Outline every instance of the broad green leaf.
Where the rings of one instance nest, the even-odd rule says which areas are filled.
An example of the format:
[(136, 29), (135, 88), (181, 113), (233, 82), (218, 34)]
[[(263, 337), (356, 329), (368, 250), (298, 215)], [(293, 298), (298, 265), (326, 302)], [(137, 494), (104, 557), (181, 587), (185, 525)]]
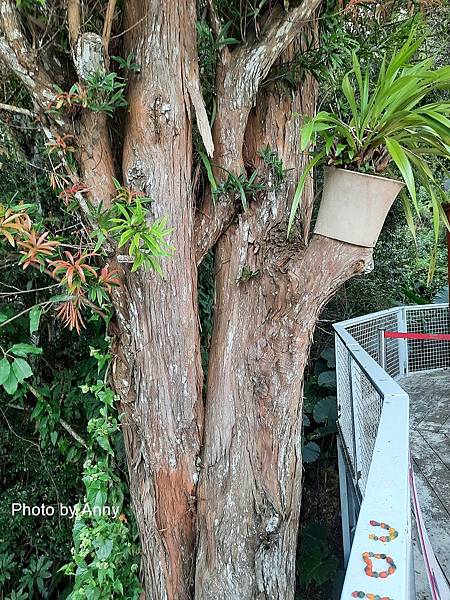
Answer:
[(22, 358), (16, 358), (13, 362), (11, 368), (15, 376), (19, 383), (21, 383), (28, 377), (32, 376), (32, 370), (30, 366), (27, 361)]
[(416, 228), (414, 219), (409, 198), (408, 198), (407, 194), (402, 191), (400, 197), (402, 202), (407, 225), (414, 239), (415, 244), (417, 245)]
[(42, 307), (38, 305), (35, 305), (31, 310), (29, 316), (30, 323), (29, 324), (30, 335), (31, 335), (39, 329), (39, 325), (42, 312)]
[(314, 420), (318, 423), (324, 423), (326, 422), (330, 424), (335, 423), (337, 419), (337, 401), (335, 396), (330, 396), (323, 398), (319, 399), (315, 405), (313, 410), (313, 414)]
[(94, 544), (97, 546), (96, 553), (97, 558), (102, 561), (107, 560), (110, 555), (112, 551), (113, 546), (113, 542), (110, 538), (106, 540), (102, 540)]
[(310, 173), (314, 166), (322, 160), (325, 155), (325, 151), (322, 151), (309, 161), (303, 172), (301, 176), (293, 197), (292, 205), (290, 213), (288, 225), (287, 234), (289, 237), (295, 218), (295, 217), (301, 201), (302, 195), (308, 174)]
[(10, 372), (10, 364), (7, 358), (5, 356), (4, 358), (0, 360), (0, 385), (1, 385), (8, 379)]
[(336, 371), (332, 370), (333, 371), (324, 371), (319, 374), (318, 379), (318, 384), (321, 386), (329, 388), (335, 388), (336, 386)]
[(33, 354), (37, 355), (42, 353), (42, 348), (37, 347), (30, 344), (19, 343), (14, 345), (7, 351), (17, 356), (25, 358), (29, 354)]
[(308, 441), (302, 448), (302, 459), (304, 463), (308, 463), (315, 462), (319, 458), (320, 454), (320, 447), (314, 442)]
[(3, 386), (5, 390), (8, 394), (13, 395), (17, 390), (18, 386), (18, 382), (11, 368), (8, 378), (3, 382)]
[(388, 151), (401, 173), (412, 199), (414, 207), (416, 208), (417, 213), (419, 213), (416, 194), (415, 181), (411, 164), (402, 146), (394, 139), (390, 138), (386, 138), (385, 142)]
[(333, 556), (330, 556), (318, 545), (310, 549), (307, 555), (302, 558), (302, 569), (300, 573), (300, 580), (303, 585), (307, 586), (314, 582), (319, 586), (320, 586), (332, 579), (335, 575), (339, 562), (337, 558)]
[(350, 83), (348, 74), (346, 74), (343, 79), (342, 85), (342, 89), (351, 109), (353, 118), (353, 123), (355, 127), (359, 128), (359, 117), (354, 91)]
[(118, 247), (120, 248), (124, 246), (133, 236), (134, 232), (134, 230), (130, 228), (123, 232), (120, 238), (119, 237)]
[(217, 190), (217, 184), (212, 170), (212, 166), (210, 161), (206, 154), (204, 152), (200, 151), (199, 150), (199, 155), (204, 165), (211, 188), (212, 193), (213, 192)]

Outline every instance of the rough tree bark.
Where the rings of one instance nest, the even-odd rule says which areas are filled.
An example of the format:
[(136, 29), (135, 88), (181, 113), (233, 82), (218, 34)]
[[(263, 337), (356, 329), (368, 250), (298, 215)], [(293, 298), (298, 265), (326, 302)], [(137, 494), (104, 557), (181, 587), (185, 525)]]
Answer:
[[(122, 156), (115, 156), (106, 117), (84, 113), (75, 125), (61, 121), (47, 124), (55, 132), (65, 130), (75, 134), (81, 177), (89, 185), (93, 202), (107, 204), (113, 196), (112, 179), (115, 175), (131, 187), (153, 198), (151, 210), (154, 217), (167, 215), (174, 230), (172, 242), (177, 250), (164, 265), (164, 279), (145, 271), (132, 274), (125, 264), (121, 287), (113, 294), (120, 334), (115, 341), (114, 383), (125, 418), (124, 428), (132, 495), (142, 544), (142, 576), (147, 600), (290, 600), (294, 593), (295, 556), (301, 496), (301, 435), (303, 374), (315, 325), (325, 301), (349, 278), (371, 267), (371, 250), (308, 234), (313, 202), (312, 183), (305, 190), (295, 236), (287, 243), (286, 224), (293, 189), (304, 160), (298, 149), (299, 119), (294, 115), (314, 113), (316, 85), (308, 74), (297, 90), (289, 90), (276, 83), (260, 87), (277, 59), (289, 60), (298, 47), (300, 34), (307, 29), (320, 0), (305, 0), (286, 12), (281, 4), (271, 9), (261, 35), (234, 49), (221, 48), (217, 71), (217, 116), (211, 133), (200, 91), (196, 48), (194, 0), (127, 0), (124, 5), (125, 54), (132, 52), (142, 69), (130, 78)], [(192, 132), (194, 120), (215, 166), (216, 178), (221, 179), (226, 169), (238, 175), (247, 167), (266, 170), (269, 186), (243, 213), (234, 197), (224, 197), (215, 205), (208, 190), (196, 213), (192, 182), (193, 168)], [(51, 78), (30, 51), (13, 0), (3, 0), (0, 9), (0, 59), (28, 88), (39, 111), (53, 96)], [(211, 247), (216, 246), (216, 302), (206, 395), (203, 399), (197, 300), (197, 265)], [(268, 144), (282, 160), (289, 177), (278, 185), (257, 154)], [(80, 3), (68, 1), (70, 40), (76, 54), (80, 36)], [(109, 4), (103, 42), (109, 38), (115, 3)], [(256, 274), (248, 280), (241, 278), (244, 267)], [(219, 23), (211, 11), (211, 21), (217, 35)]]
[[(371, 266), (371, 254), (369, 250), (315, 235), (309, 245), (286, 243), (286, 216), (296, 175), (288, 183), (277, 188), (272, 179), (272, 188), (262, 202), (238, 217), (218, 242), (216, 257), (216, 316), (210, 356), (205, 421), (205, 439), (198, 496), (199, 540), (195, 589), (198, 600), (218, 598), (286, 599), (293, 597), (295, 585), (295, 554), (300, 508), (302, 467), (301, 456), (302, 402), (303, 374), (316, 321), (326, 301), (345, 280)], [(263, 168), (258, 162), (257, 151), (267, 146), (276, 150), (286, 168), (297, 174), (302, 161), (298, 148), (298, 123), (293, 114), (309, 114), (314, 108), (315, 82), (307, 76), (301, 89), (291, 98), (282, 87), (260, 93), (245, 132), (245, 160)], [(304, 197), (303, 227), (308, 230), (312, 201), (311, 186)], [(239, 279), (244, 267), (257, 274), (247, 282)]]
[(198, 477), (197, 463), (203, 426), (202, 384), (197, 307), (197, 279), (193, 238), (194, 200), (191, 187), (192, 169), (192, 121), (190, 93), (195, 84), (195, 71), (190, 64), (196, 54), (195, 41), (195, 5), (191, 2), (151, 1), (126, 3), (125, 28), (142, 21), (127, 37), (127, 51), (133, 52), (140, 65), (140, 73), (130, 82), (129, 111), (126, 126), (123, 155), (124, 180), (134, 189), (142, 190), (154, 199), (150, 209), (155, 217), (167, 215), (174, 230), (173, 243), (176, 249), (172, 258), (164, 265), (164, 278), (143, 273), (137, 276), (127, 273), (118, 298), (117, 311), (121, 333), (119, 358), (115, 370), (115, 386), (127, 410), (128, 417), (124, 430), (130, 468), (131, 487), (143, 551), (142, 569), (148, 598), (176, 598), (183, 600), (190, 597), (195, 539), (195, 490)]

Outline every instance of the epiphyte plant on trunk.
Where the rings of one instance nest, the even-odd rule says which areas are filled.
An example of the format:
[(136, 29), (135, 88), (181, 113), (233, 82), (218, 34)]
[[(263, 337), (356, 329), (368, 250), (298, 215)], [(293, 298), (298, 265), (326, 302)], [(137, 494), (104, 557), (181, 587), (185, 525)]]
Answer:
[(450, 157), (450, 103), (445, 101), (426, 102), (436, 91), (450, 89), (450, 66), (433, 69), (434, 58), (427, 58), (414, 62), (413, 57), (423, 45), (423, 38), (417, 34), (417, 28), (413, 27), (407, 41), (389, 58), (385, 55), (379, 67), (378, 76), (374, 85), (372, 81), (371, 65), (362, 67), (357, 55), (353, 51), (353, 68), (342, 79), (342, 90), (348, 104), (349, 119), (341, 118), (339, 112), (321, 111), (313, 117), (305, 119), (301, 131), (301, 147), (304, 151), (312, 146), (317, 148), (301, 177), (293, 201), (289, 222), (291, 229), (300, 202), (306, 178), (313, 167), (322, 164), (358, 172), (380, 175), (385, 172), (392, 173), (392, 163), (397, 168), (410, 195), (403, 194), (405, 213), (410, 230), (414, 233), (414, 213), (420, 214), (416, 189), (416, 181), (425, 188), (432, 207), (436, 244), (438, 239), (440, 222), (448, 228), (448, 221), (442, 208), (441, 191), (442, 185), (435, 177), (428, 161), (430, 157), (437, 157), (446, 162)]

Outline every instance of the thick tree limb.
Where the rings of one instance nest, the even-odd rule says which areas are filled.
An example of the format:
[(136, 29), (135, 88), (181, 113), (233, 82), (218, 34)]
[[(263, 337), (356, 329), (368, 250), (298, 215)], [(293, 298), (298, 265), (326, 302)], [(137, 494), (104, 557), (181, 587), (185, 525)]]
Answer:
[(233, 55), (233, 62), (230, 80), (239, 75), (231, 87), (229, 80), (226, 85), (235, 91), (230, 98), (231, 108), (247, 108), (253, 106), (261, 83), (266, 77), (271, 67), (281, 54), (297, 36), (302, 22), (311, 18), (322, 0), (304, 0), (301, 4), (287, 12), (280, 7), (273, 9), (270, 21), (261, 37), (255, 41), (251, 41), (239, 47)]
[(237, 211), (236, 204), (224, 196), (215, 203), (211, 200), (210, 191), (208, 191), (209, 196), (203, 205), (202, 211), (198, 210), (195, 216), (195, 221), (194, 230), (196, 237), (196, 262), (198, 266), (206, 254), (214, 245), (234, 217)]
[[(188, 91), (190, 100), (194, 109), (198, 128), (207, 153), (210, 157), (214, 155), (214, 145), (210, 126), (201, 90), (198, 63), (198, 56), (196, 44), (189, 43), (184, 49), (185, 60), (183, 61), (184, 83)], [(196, 16), (195, 11), (195, 7), (192, 3), (188, 3), (189, 17), (195, 23)]]
[(2, 0), (0, 7), (0, 61), (18, 77), (26, 87), (37, 104), (42, 108), (46, 108), (49, 102), (54, 98), (53, 85), (50, 78), (38, 64), (34, 53), (27, 42), (23, 34), (15, 4), (12, 0)]
[(109, 64), (109, 45), (111, 34), (112, 27), (117, 0), (109, 0), (105, 16), (103, 29), (102, 36), (102, 40), (104, 51), (105, 59)]
[(79, 0), (67, 0), (67, 14), (68, 22), (69, 40), (72, 47), (75, 47), (80, 33), (81, 27), (81, 9)]
[[(217, 115), (213, 130), (213, 138), (215, 147), (214, 162), (219, 168), (215, 170), (216, 177), (220, 179), (224, 177), (225, 170), (240, 174), (245, 168), (242, 154), (245, 132), (250, 112), (256, 101), (258, 90), (274, 63), (297, 36), (302, 22), (312, 17), (322, 0), (305, 0), (302, 4), (287, 12), (280, 7), (273, 10), (270, 19), (262, 36), (258, 39), (250, 40), (230, 54), (220, 56), (217, 72), (216, 83), (218, 102)], [(212, 202), (211, 194), (207, 193), (196, 216), (195, 225), (197, 262), (200, 262), (205, 253), (213, 246), (229, 225), (236, 213), (234, 198), (225, 199), (215, 207)]]
[[(0, 4), (0, 61), (20, 79), (38, 106), (46, 111), (49, 102), (53, 100), (55, 95), (53, 82), (39, 63), (23, 34), (14, 0), (3, 0)], [(102, 202), (106, 208), (114, 193), (112, 178), (114, 174), (114, 164), (106, 117), (103, 113), (93, 113), (87, 110), (82, 113), (76, 142), (80, 150), (78, 154), (83, 182), (91, 191), (95, 206)], [(74, 50), (76, 69), (81, 80), (104, 64), (102, 44), (100, 36), (88, 33), (83, 36), (77, 35), (78, 42)], [(76, 36), (76, 31), (79, 26), (74, 2), (69, 12), (71, 20), (69, 27), (72, 36)], [(63, 116), (58, 114), (53, 120), (59, 130), (72, 133), (71, 123), (66, 122)], [(51, 139), (56, 132), (47, 127), (43, 127), (47, 138)], [(68, 169), (69, 176), (73, 182), (77, 184), (77, 176)], [(65, 164), (65, 156), (61, 159)]]

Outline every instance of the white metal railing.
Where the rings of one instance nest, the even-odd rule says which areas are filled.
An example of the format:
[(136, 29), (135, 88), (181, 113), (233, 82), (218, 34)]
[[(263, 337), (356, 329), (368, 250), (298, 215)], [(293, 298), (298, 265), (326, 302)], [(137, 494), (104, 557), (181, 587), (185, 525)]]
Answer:
[[(338, 444), (342, 519), (344, 546), (344, 558), (347, 565), (341, 600), (353, 598), (355, 592), (401, 600), (412, 600), (415, 596), (412, 550), (410, 496), (408, 476), (409, 456), (409, 397), (395, 380), (411, 372), (426, 371), (450, 366), (450, 342), (437, 342), (425, 340), (385, 339), (379, 332), (449, 333), (449, 309), (447, 304), (398, 307), (335, 324), (335, 330), (339, 437)], [(363, 556), (365, 552), (392, 557), (396, 571), (386, 577), (367, 576)], [(372, 538), (389, 535), (385, 529), (371, 525), (371, 521), (386, 524), (395, 529), (398, 535), (388, 543)], [(369, 557), (376, 572), (388, 571), (389, 565), (383, 558)]]

